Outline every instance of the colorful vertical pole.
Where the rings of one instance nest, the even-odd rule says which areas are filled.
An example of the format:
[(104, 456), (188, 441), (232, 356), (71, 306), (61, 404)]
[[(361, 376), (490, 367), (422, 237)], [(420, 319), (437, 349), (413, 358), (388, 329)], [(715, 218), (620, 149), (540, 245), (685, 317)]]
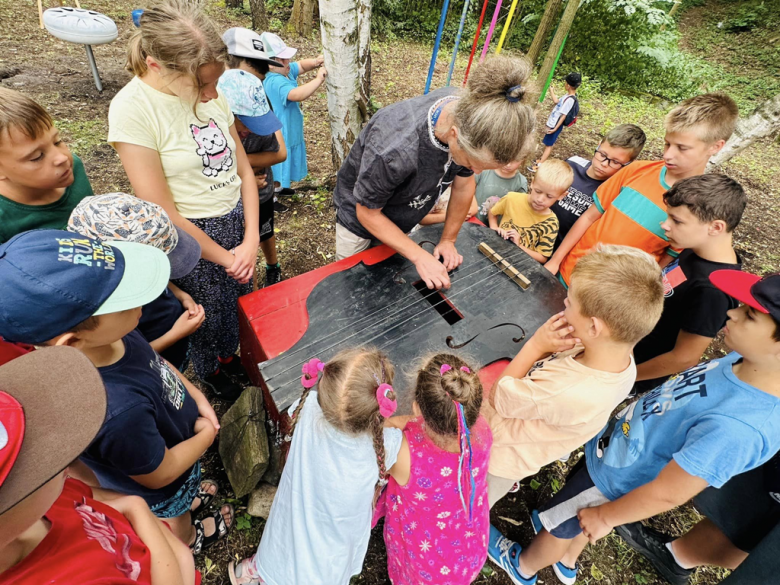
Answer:
[(494, 11), (489, 29), (486, 38), (481, 55), (480, 59), (480, 63), (482, 63), (486, 57), (491, 39), (495, 28), (502, 4), (502, 0), (498, 0), (496, 7)]
[(513, 0), (510, 9), (507, 20), (503, 28), (496, 51), (496, 54), (500, 54), (508, 32), (518, 1), (519, 0)]
[(467, 17), (470, 0), (465, 0), (461, 18), (460, 20), (458, 32), (456, 38), (449, 70), (446, 83), (448, 87), (450, 84), (456, 61), (456, 58), (464, 27), (466, 18)]
[(542, 92), (539, 99), (539, 103), (543, 102), (549, 88), (559, 60), (568, 37), (568, 33), (562, 42), (558, 52), (549, 75), (546, 81)]
[(436, 61), (447, 13), (449, 4), (449, 0), (444, 0), (434, 46), (424, 92), (425, 94), (429, 93)]
[(463, 84), (465, 87), (468, 77), (469, 73), (475, 53), (477, 48), (482, 26), (486, 12), (489, 0), (485, 0), (482, 9), (476, 32), (473, 43), (467, 67), (464, 78)]

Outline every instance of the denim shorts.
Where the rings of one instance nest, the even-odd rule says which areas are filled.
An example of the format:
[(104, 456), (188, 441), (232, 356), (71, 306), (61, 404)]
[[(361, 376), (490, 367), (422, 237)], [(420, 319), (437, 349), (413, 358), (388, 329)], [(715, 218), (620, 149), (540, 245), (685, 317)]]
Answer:
[(196, 462), (185, 481), (173, 496), (157, 504), (150, 506), (152, 512), (159, 518), (173, 518), (181, 516), (191, 509), (192, 503), (197, 496), (201, 482), (201, 478), (200, 461)]
[[(563, 124), (554, 132), (549, 134), (545, 133), (543, 137), (542, 142), (545, 146), (551, 147), (554, 145), (563, 129), (564, 125)], [(546, 133), (546, 126), (545, 131)]]

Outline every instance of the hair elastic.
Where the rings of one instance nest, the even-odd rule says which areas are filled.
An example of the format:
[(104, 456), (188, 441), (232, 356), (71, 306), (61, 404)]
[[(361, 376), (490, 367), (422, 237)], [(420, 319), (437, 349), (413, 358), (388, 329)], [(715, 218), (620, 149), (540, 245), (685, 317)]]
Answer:
[(302, 374), (301, 382), (304, 388), (309, 389), (317, 384), (319, 373), (323, 371), (326, 364), (322, 362), (317, 358), (312, 358), (302, 366)]
[[(442, 376), (447, 372), (453, 369), (452, 368), (449, 364), (443, 364), (440, 368), (440, 375)], [(471, 369), (464, 365), (459, 368), (462, 371), (466, 373), (471, 373)]]
[(512, 92), (516, 90), (521, 90), (523, 89), (521, 85), (515, 85), (506, 90), (505, 95), (506, 99), (512, 103), (516, 103), (521, 100), (522, 96), (511, 96)]
[(390, 398), (389, 394), (393, 391), (393, 387), (389, 384), (383, 383), (378, 386), (376, 392), (376, 396), (379, 407), (380, 414), (383, 418), (387, 418), (391, 416), (396, 412), (397, 406), (397, 400)]

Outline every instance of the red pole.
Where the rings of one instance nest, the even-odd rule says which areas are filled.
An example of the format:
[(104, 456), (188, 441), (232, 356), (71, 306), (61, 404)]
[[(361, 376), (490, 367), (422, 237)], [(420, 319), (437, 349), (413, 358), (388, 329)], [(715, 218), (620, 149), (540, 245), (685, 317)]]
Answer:
[(467, 81), (471, 65), (476, 51), (481, 30), (489, 0), (485, 0), (481, 13), (473, 44), (464, 78), (463, 85), (465, 86)]

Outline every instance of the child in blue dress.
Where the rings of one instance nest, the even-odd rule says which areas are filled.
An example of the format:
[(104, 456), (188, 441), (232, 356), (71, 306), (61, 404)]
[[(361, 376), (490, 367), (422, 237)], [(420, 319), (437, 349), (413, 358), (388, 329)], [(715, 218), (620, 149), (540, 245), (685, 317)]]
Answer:
[[(282, 122), (282, 134), (287, 148), (288, 156), (286, 160), (272, 167), (273, 176), (279, 184), (276, 188), (277, 193), (292, 195), (290, 188), (292, 182), (302, 180), (308, 174), (306, 155), (306, 148), (303, 133), (303, 116), (299, 103), (308, 98), (324, 83), (327, 73), (323, 65), (324, 59), (321, 54), (315, 59), (307, 59), (291, 63), (292, 57), (297, 53), (297, 49), (289, 47), (277, 35), (266, 32), (260, 35), (265, 52), (276, 61), (282, 63), (282, 67), (271, 66), (263, 82), (266, 94), (276, 115)], [(313, 70), (319, 66), (319, 70), (315, 79), (299, 87), (297, 79), (300, 74)]]

